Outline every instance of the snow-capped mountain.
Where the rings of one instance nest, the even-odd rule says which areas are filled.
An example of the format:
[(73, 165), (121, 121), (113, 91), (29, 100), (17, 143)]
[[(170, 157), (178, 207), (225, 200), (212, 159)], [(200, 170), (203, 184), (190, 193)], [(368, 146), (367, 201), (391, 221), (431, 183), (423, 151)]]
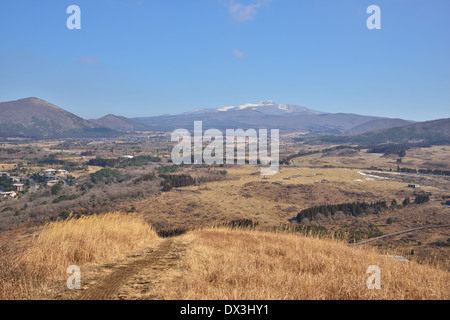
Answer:
[(260, 112), (264, 114), (271, 115), (277, 115), (281, 116), (295, 113), (308, 114), (314, 115), (323, 114), (322, 112), (291, 104), (277, 104), (276, 102), (269, 100), (265, 100), (256, 104), (250, 103), (238, 106), (233, 106), (223, 107), (215, 109), (197, 109), (189, 114), (195, 113), (199, 114), (200, 113), (223, 112), (222, 113), (226, 112), (244, 110), (252, 110)]

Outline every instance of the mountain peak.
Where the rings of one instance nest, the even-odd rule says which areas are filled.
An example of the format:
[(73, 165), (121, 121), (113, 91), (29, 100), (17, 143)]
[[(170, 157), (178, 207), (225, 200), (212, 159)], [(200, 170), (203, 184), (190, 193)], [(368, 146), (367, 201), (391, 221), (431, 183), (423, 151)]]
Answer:
[(12, 101), (0, 103), (0, 137), (7, 137), (49, 138), (73, 136), (94, 136), (101, 135), (105, 136), (113, 133), (111, 130), (97, 126), (67, 111), (41, 99), (33, 97)]
[[(322, 112), (314, 110), (309, 109), (301, 106), (290, 104), (278, 104), (272, 100), (263, 100), (256, 104), (252, 103), (249, 103), (238, 106), (232, 106), (219, 108), (213, 110), (220, 112), (235, 111), (249, 109), (260, 112), (267, 115), (276, 115), (281, 116), (291, 114), (322, 114)], [(201, 113), (205, 109), (196, 111)]]

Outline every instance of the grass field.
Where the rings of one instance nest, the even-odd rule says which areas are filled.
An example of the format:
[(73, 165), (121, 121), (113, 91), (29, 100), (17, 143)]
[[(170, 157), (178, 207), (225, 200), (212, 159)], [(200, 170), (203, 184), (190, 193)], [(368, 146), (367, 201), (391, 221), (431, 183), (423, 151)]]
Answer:
[[(171, 228), (186, 226), (196, 226), (233, 219), (244, 218), (250, 218), (268, 226), (275, 226), (286, 222), (301, 210), (315, 205), (356, 201), (400, 200), (413, 195), (413, 190), (408, 188), (406, 183), (384, 179), (374, 179), (369, 176), (364, 176), (355, 169), (335, 169), (319, 168), (315, 169), (288, 167), (282, 167), (277, 175), (265, 178), (260, 175), (257, 167), (249, 166), (227, 168), (229, 180), (212, 182), (203, 185), (180, 188), (167, 193), (163, 193), (159, 196), (138, 201), (129, 204), (120, 209), (125, 210), (134, 205), (136, 211), (145, 214), (149, 222), (162, 227)], [(424, 187), (428, 191), (436, 191), (439, 189)]]
[(24, 240), (9, 245), (2, 241), (0, 260), (0, 299), (34, 298), (39, 297), (45, 293), (47, 287), (55, 281), (67, 278), (66, 273), (67, 268), (72, 265), (83, 266), (115, 261), (123, 257), (131, 251), (143, 246), (148, 246), (151, 241), (157, 239), (157, 235), (148, 224), (144, 222), (141, 216), (135, 216), (118, 213), (112, 213), (107, 215), (95, 216), (87, 216), (82, 218), (50, 223)]
[[(178, 270), (173, 271), (173, 280), (160, 285), (157, 294), (165, 299), (212, 299), (227, 300), (231, 299), (244, 300), (266, 299), (285, 300), (321, 300), (325, 299), (340, 300), (349, 299), (353, 300), (362, 299), (442, 299), (446, 300), (450, 298), (450, 273), (413, 263), (401, 262), (387, 257), (372, 249), (352, 248), (338, 241), (316, 239), (290, 234), (278, 234), (266, 232), (219, 229), (212, 229), (193, 232), (187, 236), (191, 243), (186, 253), (181, 259)], [(381, 290), (369, 290), (366, 284), (369, 274), (365, 274), (370, 265), (377, 265), (381, 270)]]

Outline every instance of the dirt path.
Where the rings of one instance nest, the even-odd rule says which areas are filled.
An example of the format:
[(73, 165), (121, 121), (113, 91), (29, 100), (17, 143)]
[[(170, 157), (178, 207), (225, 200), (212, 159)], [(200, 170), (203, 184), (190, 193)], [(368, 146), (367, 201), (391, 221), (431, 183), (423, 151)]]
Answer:
[(151, 292), (151, 288), (158, 279), (157, 274), (175, 265), (175, 262), (179, 257), (178, 253), (184, 246), (174, 245), (174, 239), (169, 239), (162, 241), (155, 249), (140, 256), (134, 257), (133, 261), (126, 261), (118, 265), (105, 266), (113, 271), (106, 276), (101, 272), (95, 277), (93, 285), (88, 285), (87, 289), (81, 291), (78, 297), (72, 297), (79, 300), (142, 299), (158, 299), (145, 293)]
[(422, 230), (433, 229), (442, 228), (446, 228), (450, 227), (450, 224), (446, 224), (448, 225), (429, 226), (410, 229), (403, 231), (393, 233), (373, 238), (363, 241), (357, 243), (349, 244), (351, 246), (356, 246), (364, 244), (388, 237), (391, 237), (403, 234)]

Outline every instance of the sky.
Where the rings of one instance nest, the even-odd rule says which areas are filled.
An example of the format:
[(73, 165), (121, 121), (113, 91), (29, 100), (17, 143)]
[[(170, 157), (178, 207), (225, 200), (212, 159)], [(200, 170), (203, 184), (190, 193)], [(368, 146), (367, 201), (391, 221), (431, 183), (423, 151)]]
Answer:
[[(184, 0), (1, 0), (0, 5), (0, 102), (30, 97), (38, 97), (86, 119), (98, 118), (110, 113), (130, 117), (138, 117), (180, 113), (202, 108), (215, 108), (269, 100), (284, 104), (294, 104), (326, 112), (354, 113), (422, 121), (450, 117), (450, 0)], [(69, 5), (77, 5), (81, 11), (81, 29), (69, 30), (66, 23), (71, 14), (66, 12)], [(369, 5), (378, 5), (381, 13), (381, 29), (370, 30), (366, 23), (371, 14), (366, 13)]]

